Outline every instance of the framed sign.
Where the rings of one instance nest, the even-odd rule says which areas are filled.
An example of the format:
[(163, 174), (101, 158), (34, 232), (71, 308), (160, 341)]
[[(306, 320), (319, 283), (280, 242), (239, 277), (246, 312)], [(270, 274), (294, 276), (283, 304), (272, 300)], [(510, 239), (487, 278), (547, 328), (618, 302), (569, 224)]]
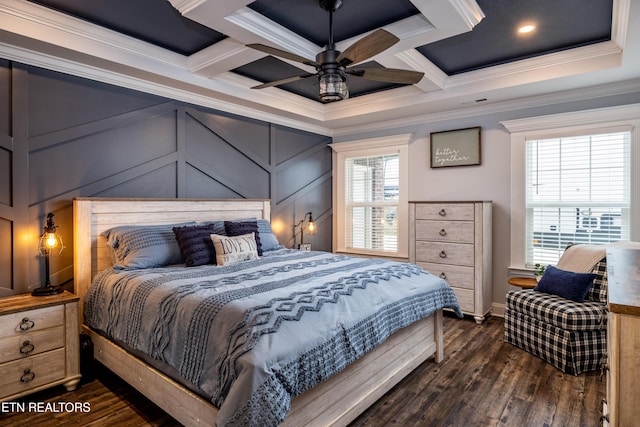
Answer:
[(430, 134), (431, 153), (431, 168), (436, 168), (458, 166), (481, 165), (481, 127), (474, 127), (463, 129), (440, 132), (435, 132)]

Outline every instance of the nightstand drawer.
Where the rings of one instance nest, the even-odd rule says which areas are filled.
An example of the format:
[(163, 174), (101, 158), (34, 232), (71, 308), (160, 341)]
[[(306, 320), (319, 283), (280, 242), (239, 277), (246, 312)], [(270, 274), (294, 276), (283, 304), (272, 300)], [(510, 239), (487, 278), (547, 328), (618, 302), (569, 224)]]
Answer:
[(474, 268), (467, 266), (459, 266), (453, 265), (417, 262), (418, 265), (429, 272), (444, 279), (449, 285), (461, 288), (469, 289), (473, 290), (475, 285), (474, 280)]
[(443, 220), (466, 221), (474, 221), (474, 204), (458, 203), (452, 203), (450, 204), (417, 204), (415, 208), (415, 219), (420, 220)]
[(24, 333), (7, 338), (0, 339), (0, 363), (2, 363), (31, 356), (65, 346), (64, 326), (59, 326), (53, 328)]
[(57, 305), (55, 306), (47, 307), (29, 310), (0, 316), (0, 337), (8, 337), (20, 335), (26, 333), (62, 325), (64, 325), (64, 305)]
[(441, 264), (447, 264), (467, 266), (474, 266), (474, 246), (471, 244), (445, 243), (434, 243), (432, 242), (416, 241), (416, 262), (420, 261)]
[(438, 221), (416, 220), (415, 224), (416, 240), (441, 241), (459, 243), (474, 243), (474, 226), (473, 222), (448, 221)]
[(474, 290), (455, 288), (457, 287), (452, 287), (453, 290), (458, 300), (460, 307), (463, 312), (469, 313), (473, 313), (475, 308), (474, 299)]
[(59, 349), (22, 359), (0, 365), (0, 398), (13, 395), (19, 393), (59, 380), (65, 377), (65, 353), (64, 348)]

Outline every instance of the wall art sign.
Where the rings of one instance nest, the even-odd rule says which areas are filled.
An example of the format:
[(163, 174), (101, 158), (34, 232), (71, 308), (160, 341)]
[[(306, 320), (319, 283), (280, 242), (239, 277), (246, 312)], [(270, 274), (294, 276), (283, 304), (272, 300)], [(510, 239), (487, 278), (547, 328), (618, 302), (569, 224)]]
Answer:
[(440, 132), (434, 132), (430, 134), (431, 154), (431, 168), (436, 168), (458, 166), (481, 165), (481, 127), (472, 127), (463, 129)]

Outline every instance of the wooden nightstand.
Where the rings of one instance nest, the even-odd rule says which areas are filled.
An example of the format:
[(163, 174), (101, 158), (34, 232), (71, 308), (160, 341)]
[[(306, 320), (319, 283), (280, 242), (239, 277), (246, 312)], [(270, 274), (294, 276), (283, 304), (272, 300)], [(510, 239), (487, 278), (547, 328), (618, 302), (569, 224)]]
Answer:
[(532, 289), (536, 287), (537, 285), (537, 281), (535, 278), (525, 277), (512, 277), (507, 280), (510, 285), (519, 287), (523, 289)]
[(76, 388), (81, 376), (79, 366), (79, 336), (77, 307), (79, 298), (66, 291), (60, 294), (49, 296), (33, 296), (29, 294), (0, 298), (0, 401), (8, 401), (43, 389), (62, 384), (70, 391)]

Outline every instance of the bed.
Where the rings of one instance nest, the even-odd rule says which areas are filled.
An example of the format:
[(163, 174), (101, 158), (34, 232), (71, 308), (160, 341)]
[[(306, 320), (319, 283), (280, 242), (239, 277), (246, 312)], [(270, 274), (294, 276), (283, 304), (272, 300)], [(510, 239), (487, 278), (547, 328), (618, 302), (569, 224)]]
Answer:
[[(269, 200), (125, 199), (103, 198), (76, 198), (74, 202), (74, 263), (76, 292), (79, 296), (82, 329), (93, 341), (95, 358), (158, 405), (184, 425), (272, 425), (286, 414), (282, 425), (346, 425), (420, 364), (432, 356), (439, 363), (443, 357), (442, 308), (449, 308), (461, 314), (452, 290), (440, 279), (420, 271), (413, 265), (314, 252), (291, 251), (280, 247), (258, 258), (221, 267), (202, 265), (192, 269), (181, 265), (119, 272), (113, 265), (112, 252), (103, 233), (114, 228), (239, 221), (249, 218), (270, 219)], [(162, 352), (174, 342), (167, 342), (167, 336), (177, 337), (190, 331), (170, 334), (165, 333), (177, 325), (165, 319), (180, 318), (185, 325), (192, 325), (196, 316), (188, 305), (178, 306), (203, 289), (208, 298), (217, 297), (219, 284), (241, 286), (228, 292), (235, 295), (251, 287), (255, 276), (267, 276), (266, 269), (273, 279), (254, 287), (269, 287), (268, 302), (253, 302), (253, 296), (238, 299), (249, 303), (251, 315), (239, 313), (236, 320), (220, 320), (221, 324), (231, 323), (233, 333), (218, 334), (217, 323), (208, 333), (208, 343), (200, 347), (223, 348), (225, 356), (202, 356), (199, 350), (178, 358), (183, 361), (199, 357), (199, 364), (209, 366), (217, 375), (208, 375), (206, 370), (193, 375), (192, 363), (174, 364)], [(351, 298), (347, 294), (363, 292), (396, 278), (408, 286), (385, 287), (385, 292), (398, 293), (396, 302), (368, 317), (341, 329), (371, 329), (370, 318), (382, 316), (395, 327), (381, 330), (357, 345), (341, 331), (326, 339), (315, 330), (337, 330), (335, 325), (325, 327), (314, 318), (321, 312), (330, 314), (334, 323), (338, 312), (366, 312), (369, 301), (379, 297)], [(127, 314), (111, 314), (128, 294), (137, 302), (145, 286), (151, 290), (144, 295), (156, 295), (160, 288), (180, 293), (162, 298), (159, 308), (137, 316), (148, 318), (153, 325), (132, 329), (133, 319)], [(350, 355), (335, 367), (317, 368), (325, 362), (315, 362), (311, 355), (324, 355), (330, 346)], [(256, 362), (259, 373), (246, 376), (243, 372), (249, 354), (252, 361), (259, 348), (267, 352), (269, 362)], [(159, 342), (148, 348), (161, 348), (156, 355), (145, 354), (134, 345), (144, 333)], [(287, 292), (300, 300), (283, 302), (281, 281), (300, 286), (308, 281), (310, 290), (299, 288)], [(425, 276), (438, 295), (432, 297), (412, 283), (416, 280), (425, 281)], [(123, 320), (123, 325), (101, 327), (99, 319), (109, 316)], [(305, 356), (288, 356), (299, 339)], [(266, 418), (261, 408), (266, 405), (276, 418)], [(85, 304), (93, 328), (87, 325), (83, 316)], [(206, 275), (197, 285), (198, 292), (192, 291), (193, 281)], [(310, 344), (297, 337), (307, 335), (316, 341)], [(357, 306), (337, 306), (353, 299)], [(193, 347), (179, 342), (184, 353)], [(108, 301), (101, 291), (118, 297)], [(150, 296), (144, 307), (160, 298)], [(252, 404), (234, 396), (249, 396)], [(308, 332), (294, 335), (296, 327)], [(272, 313), (278, 314), (278, 322), (273, 323)], [(212, 390), (223, 390), (224, 394), (211, 394)], [(309, 267), (302, 274), (293, 270)], [(270, 393), (255, 392), (259, 388)], [(224, 318), (217, 314), (210, 319)]]

